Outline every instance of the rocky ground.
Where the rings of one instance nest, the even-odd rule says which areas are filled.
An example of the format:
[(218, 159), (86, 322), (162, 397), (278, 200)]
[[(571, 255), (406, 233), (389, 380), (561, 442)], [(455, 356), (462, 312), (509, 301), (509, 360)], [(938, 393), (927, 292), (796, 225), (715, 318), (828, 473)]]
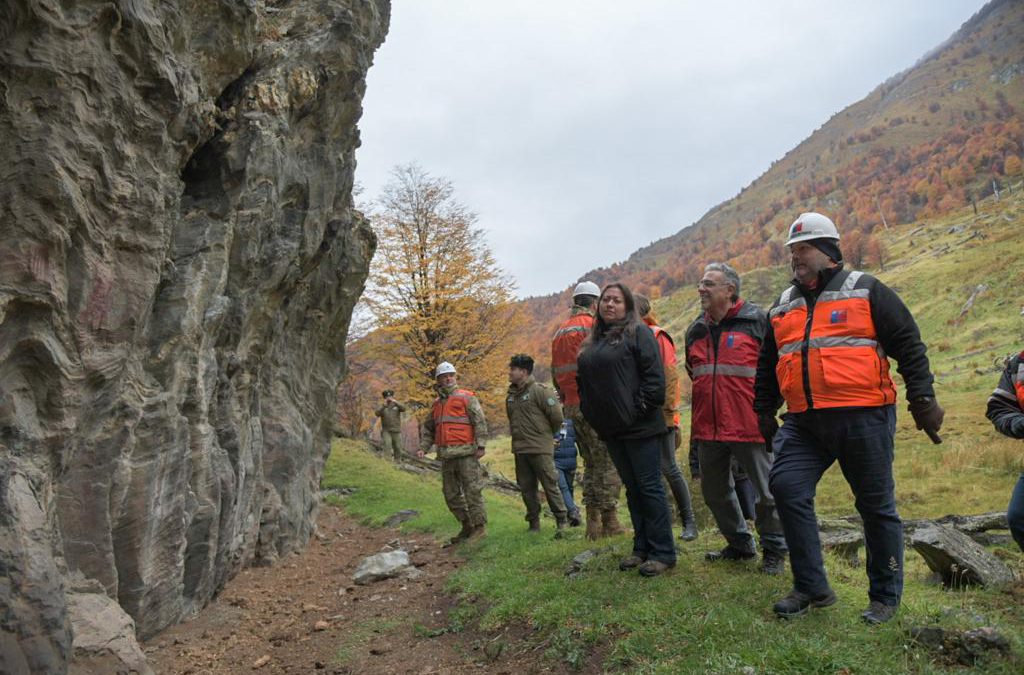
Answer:
[[(542, 656), (548, 645), (542, 635), (527, 627), (513, 627), (498, 631), (482, 631), (474, 625), (463, 626), (452, 613), (457, 601), (445, 591), (446, 578), (464, 562), (456, 548), (443, 548), (429, 535), (402, 536), (397, 529), (363, 527), (335, 507), (324, 506), (319, 514), (317, 534), (306, 550), (268, 567), (246, 569), (236, 577), (204, 611), (190, 621), (171, 627), (143, 645), (151, 666), (157, 674), (187, 674), (408, 673), (420, 675), (469, 672), (520, 673), (563, 672), (562, 664)], [(421, 574), (413, 578), (394, 578), (359, 586), (353, 582), (353, 574), (364, 557), (392, 548), (404, 548)], [(600, 656), (595, 654), (585, 671), (599, 670)]]

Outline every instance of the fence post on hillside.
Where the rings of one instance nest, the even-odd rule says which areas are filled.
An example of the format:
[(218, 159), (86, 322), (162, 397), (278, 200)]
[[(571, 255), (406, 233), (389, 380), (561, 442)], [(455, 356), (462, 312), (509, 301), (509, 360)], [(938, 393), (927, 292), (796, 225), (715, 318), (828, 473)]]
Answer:
[(996, 179), (993, 179), (992, 182), (993, 193), (996, 201), (998, 202), (1000, 198), (999, 189), (999, 185)]

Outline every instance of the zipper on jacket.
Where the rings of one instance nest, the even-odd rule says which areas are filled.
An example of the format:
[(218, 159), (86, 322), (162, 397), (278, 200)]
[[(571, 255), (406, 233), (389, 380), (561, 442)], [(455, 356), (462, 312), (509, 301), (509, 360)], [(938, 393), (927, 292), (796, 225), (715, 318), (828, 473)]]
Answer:
[(711, 396), (711, 405), (713, 432), (714, 441), (717, 441), (717, 434), (718, 428), (717, 421), (718, 419), (716, 406), (717, 402), (716, 391), (717, 393), (717, 372), (718, 346), (722, 333), (721, 331), (716, 338), (712, 325), (709, 320), (709, 342), (711, 342), (713, 350), (713, 359), (712, 364), (713, 368), (711, 376), (712, 389)]
[(808, 295), (804, 295), (807, 303), (807, 316), (804, 333), (804, 342), (801, 351), (803, 385), (808, 406), (808, 409), (813, 409), (813, 399), (811, 391), (809, 373), (809, 343), (817, 297), (812, 298)]

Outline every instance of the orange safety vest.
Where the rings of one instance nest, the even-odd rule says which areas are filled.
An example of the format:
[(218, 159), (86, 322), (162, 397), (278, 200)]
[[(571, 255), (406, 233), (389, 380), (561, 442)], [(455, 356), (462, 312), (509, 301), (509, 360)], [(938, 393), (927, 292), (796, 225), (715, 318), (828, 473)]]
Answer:
[[(670, 334), (659, 326), (648, 323), (654, 335), (658, 345), (666, 375), (666, 396), (665, 407), (671, 407), (672, 424), (678, 428), (681, 420), (678, 408), (681, 397), (681, 391), (678, 376), (672, 381), (668, 374), (669, 369), (675, 370), (678, 362), (675, 352), (674, 341)], [(670, 382), (673, 386), (673, 391), (668, 390)], [(663, 341), (662, 336), (668, 343), (667, 348)]]
[(434, 444), (439, 447), (447, 447), (473, 444), (475, 440), (475, 431), (468, 413), (471, 396), (475, 396), (474, 392), (464, 389), (456, 389), (446, 399), (439, 398), (434, 401), (432, 409), (432, 414), (434, 425)]
[(577, 358), (580, 346), (588, 335), (594, 323), (594, 317), (586, 312), (581, 312), (563, 323), (556, 332), (553, 338), (551, 363), (552, 375), (563, 398), (563, 404), (568, 405), (578, 406), (580, 402), (576, 380)]
[(873, 277), (855, 271), (837, 274), (830, 280), (809, 311), (806, 300), (794, 286), (787, 288), (769, 314), (778, 350), (776, 373), (781, 394), (785, 398), (789, 412), (802, 412), (811, 408), (874, 407), (896, 403), (896, 390), (889, 373), (888, 361), (879, 343), (871, 314), (869, 287), (857, 288), (858, 281), (871, 282)]

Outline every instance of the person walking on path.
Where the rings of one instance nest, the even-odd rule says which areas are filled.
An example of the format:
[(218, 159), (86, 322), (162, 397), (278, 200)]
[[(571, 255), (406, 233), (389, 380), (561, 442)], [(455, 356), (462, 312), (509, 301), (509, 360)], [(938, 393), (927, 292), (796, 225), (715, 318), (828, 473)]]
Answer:
[(401, 415), (407, 409), (395, 400), (393, 391), (388, 389), (381, 392), (385, 402), (375, 411), (375, 415), (381, 418), (381, 431), (382, 445), (384, 453), (391, 452), (395, 461), (400, 461), (404, 452), (402, 437)]
[[(772, 307), (757, 369), (754, 406), (763, 437), (774, 445), (775, 461), (770, 474), (770, 489), (782, 520), (794, 582), (792, 591), (772, 607), (779, 618), (801, 616), (811, 607), (826, 607), (836, 601), (824, 568), (814, 503), (816, 486), (824, 472), (837, 460), (853, 493), (865, 533), (869, 604), (860, 617), (869, 625), (888, 621), (897, 613), (903, 590), (903, 524), (896, 510), (893, 473), (896, 389), (889, 373), (888, 357), (896, 359), (916, 426), (938, 444), (944, 412), (936, 401), (929, 363), (916, 321), (897, 294), (871, 275), (844, 269), (838, 230), (830, 219), (818, 213), (804, 213), (789, 227), (788, 242), (794, 279)], [(787, 408), (782, 427), (777, 426), (776, 411), (784, 398)]]
[(447, 506), (462, 526), (459, 533), (448, 542), (452, 544), (469, 539), (475, 539), (485, 535), (487, 518), (482, 492), (484, 480), (479, 460), (484, 456), (487, 426), (482, 407), (474, 392), (458, 387), (456, 369), (450, 362), (441, 362), (435, 370), (437, 398), (421, 426), (420, 445), (417, 456), (422, 458), (433, 446), (442, 465), (442, 489)]
[[(1008, 360), (997, 387), (988, 400), (986, 416), (999, 432), (1011, 438), (1024, 439), (1024, 351)], [(1013, 490), (1007, 510), (1008, 527), (1014, 540), (1020, 549), (1024, 552), (1024, 472), (1022, 472)]]
[(574, 288), (571, 317), (560, 325), (552, 340), (551, 369), (555, 387), (562, 401), (564, 417), (572, 420), (580, 455), (584, 462), (583, 499), (586, 510), (586, 537), (592, 540), (605, 536), (612, 536), (623, 532), (617, 513), (618, 498), (622, 483), (610, 458), (607, 447), (581, 413), (576, 377), (577, 373), (577, 358), (581, 345), (592, 329), (600, 289), (593, 282), (583, 281)]
[(703, 496), (727, 544), (722, 550), (705, 554), (708, 561), (740, 561), (756, 558), (755, 543), (745, 520), (732, 469), (734, 461), (741, 466), (757, 494), (755, 506), (755, 526), (759, 535), (763, 557), (760, 569), (767, 574), (778, 575), (784, 571), (784, 560), (787, 549), (782, 527), (768, 483), (773, 457), (762, 436), (753, 409), (754, 381), (761, 344), (767, 328), (767, 316), (762, 309), (740, 297), (740, 277), (732, 267), (723, 263), (708, 264), (697, 287), (703, 312), (688, 328), (685, 339), (685, 368), (693, 382), (691, 437), (696, 444)]
[(598, 317), (579, 355), (577, 376), (581, 409), (587, 420), (606, 444), (610, 455), (626, 488), (627, 503), (634, 532), (632, 554), (620, 562), (620, 570), (637, 569), (642, 576), (655, 576), (676, 565), (676, 552), (672, 536), (671, 517), (661, 477), (661, 451), (667, 430), (662, 409), (665, 397), (665, 378), (660, 351), (653, 333), (639, 318), (632, 293), (623, 283), (613, 283), (605, 287), (599, 301)]
[(683, 528), (679, 538), (684, 541), (692, 541), (697, 538), (698, 532), (693, 511), (689, 486), (676, 460), (675, 453), (681, 444), (679, 404), (681, 395), (675, 346), (671, 335), (657, 324), (657, 318), (652, 309), (650, 300), (642, 294), (635, 294), (638, 315), (655, 335), (660, 350), (666, 383), (665, 402), (663, 406), (663, 412), (668, 430), (662, 442), (661, 457), (661, 470), (675, 501)]
[(509, 387), (506, 398), (506, 407), (511, 438), (511, 447), (515, 462), (516, 479), (526, 508), (526, 518), (530, 532), (539, 532), (541, 508), (538, 491), (538, 481), (543, 488), (548, 505), (556, 521), (556, 537), (560, 538), (567, 525), (567, 509), (563, 500), (553, 459), (552, 436), (560, 430), (563, 420), (562, 408), (554, 391), (533, 379), (534, 359), (526, 354), (516, 354), (511, 357), (509, 365)]
[(571, 419), (564, 419), (560, 430), (554, 439), (554, 464), (558, 474), (559, 487), (568, 512), (568, 522), (571, 527), (577, 527), (581, 525), (582, 521), (578, 507), (574, 499), (574, 485), (578, 454), (573, 423)]

